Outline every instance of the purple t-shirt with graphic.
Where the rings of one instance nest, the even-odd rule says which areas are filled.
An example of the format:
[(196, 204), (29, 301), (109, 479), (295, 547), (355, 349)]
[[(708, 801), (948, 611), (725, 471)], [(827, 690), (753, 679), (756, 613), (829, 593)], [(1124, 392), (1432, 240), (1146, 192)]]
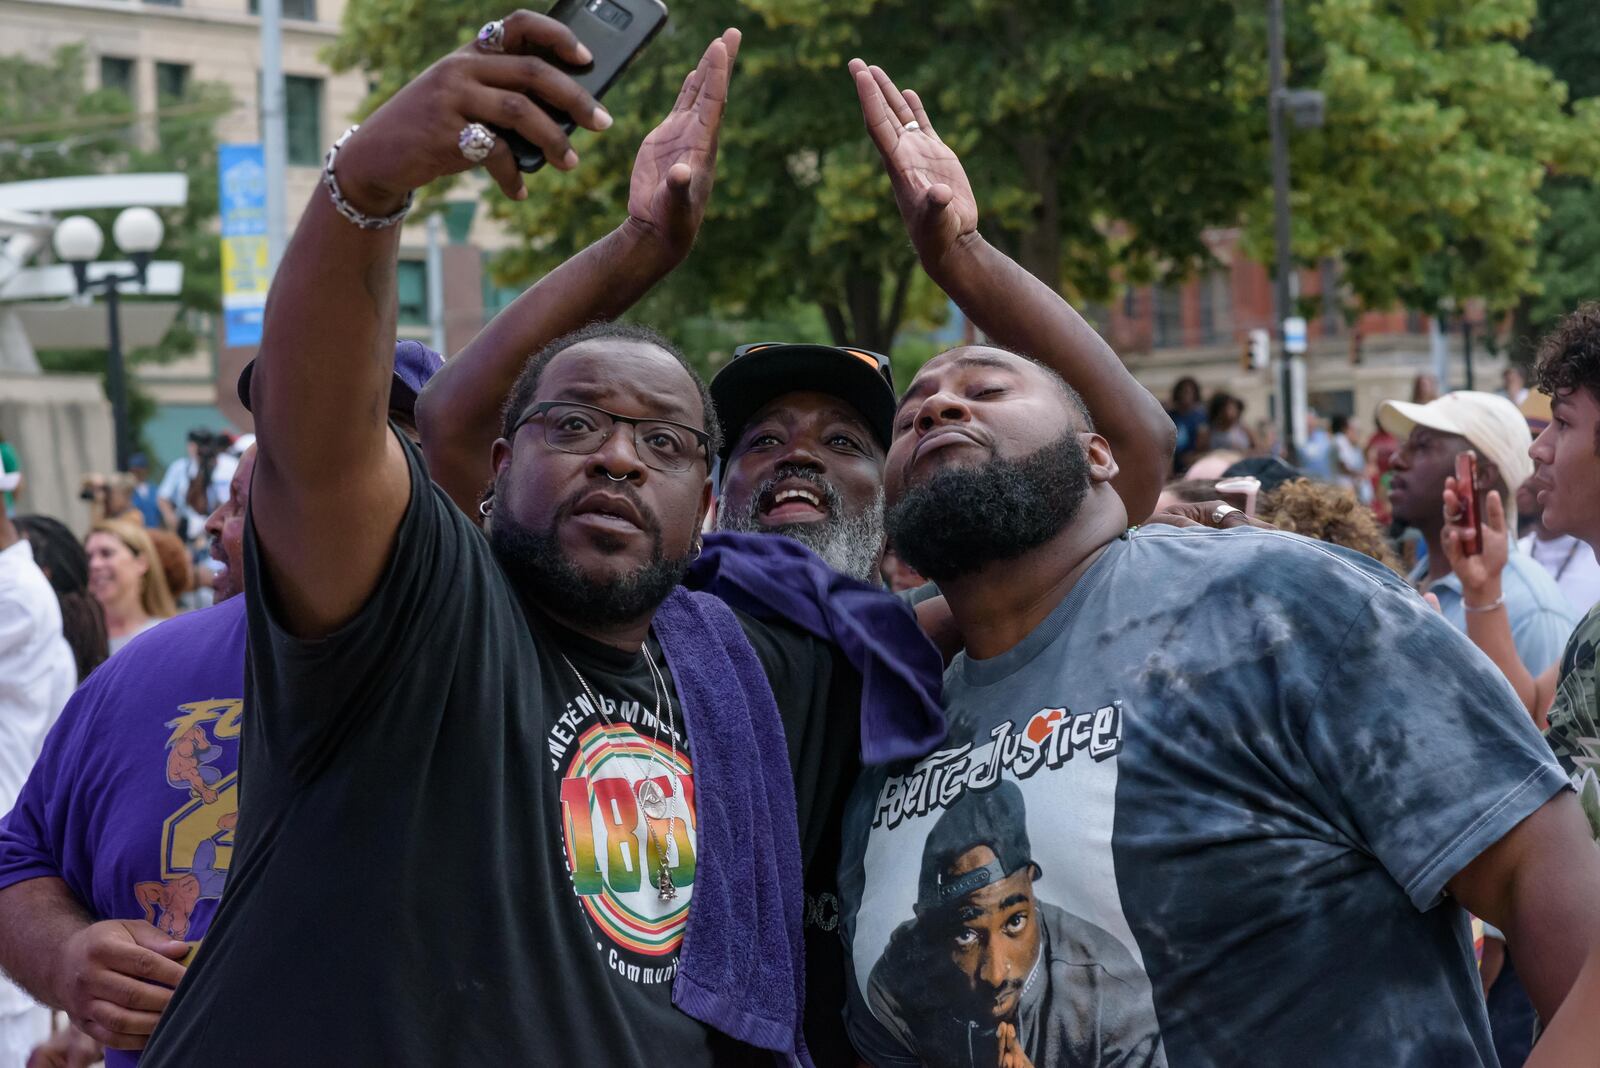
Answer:
[[(233, 849), (238, 806), (237, 769), (246, 635), (244, 597), (234, 597), (209, 609), (176, 617), (137, 637), (93, 673), (74, 694), (51, 732), (14, 809), (0, 820), (0, 889), (35, 877), (61, 877), (97, 919), (145, 919), (177, 939), (198, 945), (216, 912)], [(137, 1054), (106, 1050), (108, 1068), (137, 1064)]]

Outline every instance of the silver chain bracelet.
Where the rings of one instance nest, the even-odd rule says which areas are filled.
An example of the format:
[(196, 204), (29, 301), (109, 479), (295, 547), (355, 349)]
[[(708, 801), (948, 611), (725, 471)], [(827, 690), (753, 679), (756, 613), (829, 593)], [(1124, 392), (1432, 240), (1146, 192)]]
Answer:
[(414, 191), (408, 193), (405, 202), (397, 212), (386, 216), (373, 216), (365, 214), (348, 202), (343, 195), (335, 175), (335, 163), (337, 154), (359, 128), (358, 124), (350, 127), (332, 145), (326, 154), (322, 177), (323, 183), (327, 188), (334, 207), (346, 219), (362, 229), (375, 230), (389, 228), (401, 222), (411, 209), (414, 198)]

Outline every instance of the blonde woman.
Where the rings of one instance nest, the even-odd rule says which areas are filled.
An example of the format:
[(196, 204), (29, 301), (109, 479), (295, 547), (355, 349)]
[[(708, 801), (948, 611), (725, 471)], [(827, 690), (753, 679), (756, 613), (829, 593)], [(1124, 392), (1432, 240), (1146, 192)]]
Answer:
[(89, 558), (89, 588), (104, 612), (110, 652), (114, 653), (132, 637), (176, 614), (174, 599), (154, 547), (141, 526), (117, 520), (103, 520), (93, 524), (84, 544)]

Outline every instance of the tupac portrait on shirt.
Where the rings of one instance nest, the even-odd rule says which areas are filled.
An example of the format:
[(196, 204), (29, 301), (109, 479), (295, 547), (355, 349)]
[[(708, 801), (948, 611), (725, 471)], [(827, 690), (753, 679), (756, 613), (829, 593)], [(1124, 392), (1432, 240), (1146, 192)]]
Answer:
[(874, 1015), (931, 1068), (996, 1066), (1006, 1051), (1039, 1068), (1075, 1065), (1164, 1065), (1146, 979), (1128, 950), (1110, 933), (1036, 896), (1036, 884), (1043, 874), (1031, 851), (1022, 791), (1004, 779), (986, 790), (967, 790), (946, 807), (929, 833), (922, 853), (913, 918), (898, 925), (871, 973), (865, 997)]

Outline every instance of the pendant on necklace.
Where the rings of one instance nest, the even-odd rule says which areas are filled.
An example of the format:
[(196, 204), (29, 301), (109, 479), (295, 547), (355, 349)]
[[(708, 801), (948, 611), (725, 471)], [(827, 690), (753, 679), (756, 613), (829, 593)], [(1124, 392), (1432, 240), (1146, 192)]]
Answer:
[(648, 818), (658, 820), (666, 818), (668, 811), (668, 800), (658, 783), (651, 779), (641, 781), (636, 791), (641, 808)]
[(671, 901), (677, 896), (675, 887), (672, 881), (669, 870), (663, 857), (659, 866), (658, 885), (658, 896), (661, 901)]

